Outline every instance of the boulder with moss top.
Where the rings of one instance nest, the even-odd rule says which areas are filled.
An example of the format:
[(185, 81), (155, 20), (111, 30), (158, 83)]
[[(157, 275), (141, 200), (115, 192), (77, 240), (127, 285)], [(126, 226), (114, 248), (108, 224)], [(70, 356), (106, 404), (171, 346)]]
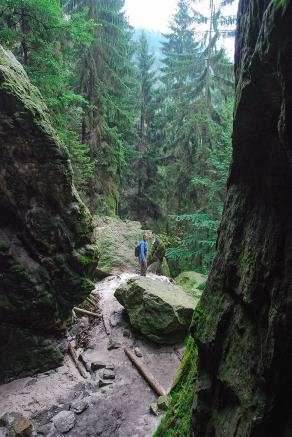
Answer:
[(178, 286), (165, 281), (157, 280), (146, 277), (138, 277), (130, 280), (118, 288), (114, 294), (117, 299), (126, 310), (131, 324), (135, 328), (145, 336), (156, 343), (167, 344), (174, 344), (185, 336), (188, 331), (196, 304), (195, 299)]

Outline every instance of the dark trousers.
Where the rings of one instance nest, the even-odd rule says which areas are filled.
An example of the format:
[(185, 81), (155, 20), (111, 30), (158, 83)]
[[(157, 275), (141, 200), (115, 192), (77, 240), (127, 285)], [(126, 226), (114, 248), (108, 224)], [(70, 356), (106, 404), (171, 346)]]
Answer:
[(143, 262), (143, 261), (140, 262), (141, 270), (141, 276), (146, 276), (147, 268), (147, 261)]

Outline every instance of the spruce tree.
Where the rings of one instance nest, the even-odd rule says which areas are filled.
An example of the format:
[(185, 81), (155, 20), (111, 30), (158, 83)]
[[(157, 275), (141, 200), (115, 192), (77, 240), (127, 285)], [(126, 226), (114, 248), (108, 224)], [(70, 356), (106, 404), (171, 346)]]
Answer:
[(197, 81), (201, 73), (202, 65), (200, 44), (195, 39), (193, 30), (194, 20), (191, 16), (190, 1), (186, 0), (179, 0), (177, 11), (170, 26), (170, 32), (165, 35), (166, 40), (163, 44), (162, 50), (164, 55), (162, 73), (162, 81), (164, 85), (165, 122), (165, 145), (164, 149), (166, 166), (165, 178), (166, 190), (168, 194), (167, 213), (181, 213), (191, 200), (195, 201), (195, 191), (192, 186), (191, 181), (194, 175), (196, 146), (198, 139), (196, 129), (196, 120), (198, 116), (198, 111), (196, 103), (196, 93)]
[(61, 139), (68, 148), (70, 153), (75, 175), (75, 183), (80, 190), (85, 192), (93, 170), (93, 164), (90, 159), (88, 146), (80, 141), (77, 134), (82, 112), (81, 105), (87, 104), (84, 98), (76, 92), (73, 84), (76, 72), (75, 67), (75, 61), (78, 53), (83, 52), (91, 43), (91, 34), (94, 23), (90, 20), (85, 20), (82, 10), (65, 17), (60, 2), (56, 0), (33, 0), (29, 1), (17, 0), (0, 0), (0, 43), (12, 51), (23, 65), (31, 80), (40, 90), (49, 109), (53, 125)]
[(82, 141), (89, 144), (92, 158), (96, 165), (95, 175), (92, 181), (92, 188), (90, 193), (91, 201), (93, 208), (98, 205), (108, 211), (113, 212), (117, 207), (119, 199), (119, 187), (123, 182), (128, 170), (128, 160), (132, 153), (135, 140), (134, 112), (135, 108), (135, 80), (132, 60), (133, 50), (131, 43), (132, 32), (123, 12), (124, 0), (83, 0), (82, 5), (88, 6), (88, 17), (94, 20), (96, 24), (93, 33), (94, 43), (80, 55), (78, 64), (79, 72), (79, 83), (75, 85), (79, 91), (91, 105), (84, 108), (84, 114), (81, 133)]
[[(182, 239), (181, 244), (169, 251), (169, 255), (185, 262), (189, 269), (192, 263), (205, 268), (210, 265), (214, 246), (217, 226), (219, 222), (224, 193), (218, 180), (220, 167), (224, 166), (224, 179), (226, 175), (226, 157), (230, 157), (230, 138), (225, 137), (223, 131), (230, 132), (231, 120), (231, 111), (226, 115), (226, 105), (230, 108), (230, 98), (233, 92), (233, 65), (227, 60), (224, 50), (218, 47), (222, 31), (221, 22), (232, 26), (233, 20), (222, 15), (223, 1), (217, 8), (214, 1), (210, 0), (210, 9), (209, 16), (203, 16), (193, 9), (195, 2), (191, 0), (181, 0), (178, 4), (178, 9), (171, 26), (163, 51), (165, 55), (162, 81), (164, 82), (167, 107), (165, 128), (166, 150), (168, 157), (165, 175), (165, 184), (168, 208), (168, 213), (177, 214), (175, 231)], [(181, 59), (185, 62), (183, 66), (178, 65)], [(202, 24), (208, 27), (202, 32)], [(217, 193), (212, 197), (211, 192)]]
[(142, 32), (140, 36), (137, 53), (138, 80), (139, 86), (139, 134), (138, 157), (138, 195), (141, 196), (146, 191), (145, 183), (149, 180), (148, 176), (152, 166), (150, 153), (152, 136), (153, 124), (155, 113), (154, 98), (155, 74), (153, 70), (155, 62), (155, 59), (153, 55), (149, 53), (149, 47), (145, 32)]

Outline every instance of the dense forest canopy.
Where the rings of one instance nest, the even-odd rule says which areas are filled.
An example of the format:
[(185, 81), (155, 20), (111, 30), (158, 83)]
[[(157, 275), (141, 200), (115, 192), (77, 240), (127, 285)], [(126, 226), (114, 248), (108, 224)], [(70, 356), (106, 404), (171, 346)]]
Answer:
[(26, 70), (32, 82), (40, 89), (49, 109), (54, 127), (69, 151), (74, 172), (75, 183), (84, 201), (94, 213), (117, 215), (141, 220), (145, 226), (153, 227), (167, 246), (168, 257), (175, 271), (185, 268), (209, 269), (213, 255), (217, 229), (222, 212), (226, 178), (230, 158), (233, 97), (233, 66), (222, 45), (222, 37), (233, 37), (234, 17), (225, 16), (225, 8), (231, 1), (208, 1), (208, 15), (203, 15), (197, 11), (196, 0), (179, 0), (167, 33), (161, 35), (134, 29), (130, 26), (124, 11), (124, 0), (0, 0), (0, 43), (15, 54)]

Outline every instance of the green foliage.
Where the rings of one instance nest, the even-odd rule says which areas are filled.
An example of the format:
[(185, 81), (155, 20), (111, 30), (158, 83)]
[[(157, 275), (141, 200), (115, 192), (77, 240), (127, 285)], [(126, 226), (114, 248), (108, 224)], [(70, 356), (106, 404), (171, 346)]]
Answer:
[(65, 17), (59, 0), (0, 0), (0, 43), (13, 51), (25, 68), (31, 80), (40, 90), (50, 111), (52, 123), (59, 136), (69, 150), (75, 175), (75, 183), (79, 189), (84, 191), (93, 171), (93, 164), (90, 159), (88, 145), (80, 141), (78, 134), (78, 127), (83, 109), (81, 108), (88, 104), (85, 98), (75, 92), (73, 83), (76, 72), (75, 65), (76, 56), (92, 43), (91, 33), (94, 26), (94, 21), (85, 19), (85, 11), (80, 11)]
[(9, 242), (4, 240), (0, 240), (0, 251), (8, 250), (10, 246), (10, 243)]
[[(156, 138), (157, 178), (156, 193), (164, 214), (168, 216), (167, 233), (176, 235), (179, 241), (167, 248), (167, 258), (181, 269), (193, 269), (208, 272), (214, 253), (217, 230), (221, 218), (227, 173), (231, 152), (232, 101), (233, 89), (233, 65), (227, 59), (223, 50), (217, 46), (222, 33), (222, 22), (226, 24), (225, 29), (233, 25), (234, 19), (223, 15), (224, 2), (215, 5), (213, 1), (210, 2), (209, 16), (205, 16), (193, 11), (192, 2), (188, 0), (179, 0), (177, 9), (170, 26), (170, 32), (164, 36), (163, 49), (162, 87), (160, 93), (163, 106), (156, 117), (157, 140)], [(208, 23), (208, 31), (203, 32), (202, 39), (195, 29), (199, 22)]]
[[(208, 14), (204, 16), (194, 10), (194, 0), (180, 0), (167, 34), (162, 36), (141, 32), (133, 39), (133, 32), (123, 12), (124, 0), (0, 0), (0, 43), (12, 50), (23, 64), (32, 82), (39, 87), (48, 106), (54, 127), (69, 151), (77, 187), (93, 209), (115, 215), (119, 209), (123, 191), (132, 191), (145, 201), (145, 210), (153, 208), (162, 221), (155, 224), (167, 249), (167, 257), (174, 272), (186, 269), (206, 272), (209, 268), (214, 254), (217, 229), (221, 218), (227, 173), (230, 157), (233, 81), (233, 67), (218, 43), (225, 30), (232, 36), (233, 18), (223, 14), (226, 1), (215, 2), (211, 0)], [(160, 60), (161, 70), (159, 76), (156, 60), (152, 52), (158, 50), (158, 38), (162, 41)], [(201, 35), (196, 28), (202, 21), (209, 26)]]
[(166, 248), (171, 247), (180, 243), (180, 239), (177, 235), (173, 235), (164, 233), (160, 233), (158, 236), (158, 237), (162, 242), (165, 246)]
[(137, 80), (137, 95), (138, 105), (137, 110), (138, 132), (137, 144), (133, 157), (132, 166), (134, 170), (134, 183), (137, 187), (138, 195), (141, 196), (146, 193), (151, 185), (156, 182), (156, 178), (151, 177), (155, 166), (155, 152), (153, 156), (153, 136), (155, 136), (154, 121), (155, 117), (156, 105), (154, 94), (156, 83), (156, 75), (154, 71), (155, 58), (150, 52), (146, 34), (143, 30), (136, 45), (135, 57)]
[(195, 332), (195, 337), (198, 338), (202, 336), (205, 329), (206, 323), (210, 321), (212, 316), (211, 315), (208, 311), (203, 308), (201, 301), (200, 301), (196, 307), (195, 310), (192, 323), (192, 326)]
[(80, 255), (78, 258), (79, 262), (84, 265), (88, 265), (93, 263), (97, 261), (93, 259), (86, 256)]
[(171, 392), (171, 401), (168, 410), (159, 427), (153, 437), (191, 437), (191, 420), (193, 399), (197, 374), (197, 349), (193, 340), (190, 336), (187, 340), (186, 349), (181, 363), (176, 375)]
[(277, 0), (275, 3), (275, 9), (284, 9), (288, 4), (288, 0)]
[[(91, 158), (95, 161), (95, 171), (90, 194), (95, 195), (97, 182), (103, 186), (105, 195), (117, 198), (116, 194), (118, 186), (123, 183), (129, 172), (128, 164), (136, 137), (134, 121), (134, 115), (137, 104), (135, 100), (136, 85), (134, 68), (132, 62), (132, 58), (134, 49), (131, 43), (132, 32), (123, 12), (124, 1), (100, 0), (95, 1), (83, 0), (77, 4), (88, 6), (87, 18), (93, 20), (96, 24), (92, 32), (93, 42), (90, 46), (81, 52), (77, 61), (78, 92), (89, 102), (90, 106), (85, 107), (82, 120), (82, 141), (89, 145)], [(76, 8), (75, 2), (71, 0), (72, 8)]]
[[(221, 124), (217, 125), (214, 131), (214, 147), (207, 150), (207, 155), (204, 172), (204, 176), (197, 175), (191, 180), (194, 186), (200, 194), (201, 204), (196, 211), (189, 213), (180, 215), (173, 218), (180, 226), (181, 240), (179, 244), (175, 245), (167, 250), (167, 257), (179, 263), (182, 270), (186, 270), (193, 269), (208, 273), (214, 256), (217, 236), (217, 230), (221, 219), (225, 194), (226, 181), (231, 157), (231, 142), (232, 122), (233, 100), (229, 99), (220, 109), (221, 119)], [(211, 129), (214, 122), (210, 121)]]

